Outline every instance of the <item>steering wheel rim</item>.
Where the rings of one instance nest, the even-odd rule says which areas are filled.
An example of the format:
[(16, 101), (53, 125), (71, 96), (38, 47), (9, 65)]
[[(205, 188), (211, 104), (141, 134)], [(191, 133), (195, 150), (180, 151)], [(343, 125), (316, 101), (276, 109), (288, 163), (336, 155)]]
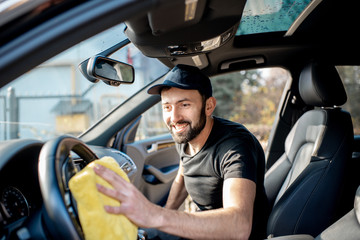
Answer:
[(40, 153), (38, 170), (40, 187), (46, 213), (44, 216), (46, 225), (52, 236), (57, 239), (67, 239), (82, 240), (84, 237), (81, 227), (76, 217), (76, 209), (71, 202), (69, 189), (64, 184), (62, 170), (62, 168), (65, 162), (69, 157), (70, 151), (72, 151), (79, 155), (87, 164), (99, 158), (95, 154), (85, 143), (74, 137), (64, 135), (66, 136), (60, 136), (45, 143)]

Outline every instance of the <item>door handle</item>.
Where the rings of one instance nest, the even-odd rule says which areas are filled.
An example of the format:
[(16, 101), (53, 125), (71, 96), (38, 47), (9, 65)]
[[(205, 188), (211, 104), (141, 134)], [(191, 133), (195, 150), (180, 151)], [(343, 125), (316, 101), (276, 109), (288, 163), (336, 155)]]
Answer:
[(157, 151), (163, 149), (171, 147), (175, 145), (175, 142), (173, 141), (163, 141), (159, 142), (156, 142), (151, 144), (149, 148), (148, 146), (147, 153), (152, 153)]
[(152, 184), (167, 183), (171, 181), (176, 177), (178, 170), (179, 166), (177, 165), (173, 165), (169, 166), (159, 169), (151, 165), (144, 165), (144, 169), (143, 176), (145, 181)]

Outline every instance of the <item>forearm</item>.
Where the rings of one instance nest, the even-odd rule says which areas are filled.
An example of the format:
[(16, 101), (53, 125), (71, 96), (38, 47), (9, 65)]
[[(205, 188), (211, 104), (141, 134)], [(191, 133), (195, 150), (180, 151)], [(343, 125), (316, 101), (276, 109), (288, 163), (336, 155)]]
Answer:
[(170, 234), (179, 235), (187, 238), (196, 239), (248, 239), (250, 235), (252, 227), (253, 212), (253, 208), (255, 196), (256, 186), (254, 182), (246, 179), (233, 178), (225, 180), (223, 190), (223, 200), (224, 208), (219, 209), (193, 213), (177, 212), (162, 209), (160, 216), (160, 224), (159, 229)]
[(188, 195), (188, 194), (182, 181), (182, 183), (181, 183), (174, 181), (169, 193), (169, 194), (165, 207), (166, 208), (175, 210), (179, 208), (184, 201)]
[(94, 169), (95, 173), (111, 184), (114, 188), (110, 188), (97, 184), (98, 191), (120, 202), (120, 206), (103, 206), (108, 213), (115, 214), (123, 214), (139, 227), (150, 228), (156, 228), (167, 233), (193, 239), (247, 239), (251, 232), (253, 208), (255, 193), (255, 183), (249, 180), (243, 179), (228, 179), (224, 181), (224, 208), (202, 212), (190, 213), (164, 208), (150, 202), (135, 186), (128, 182), (111, 170), (98, 164)]
[(203, 212), (189, 213), (163, 209), (159, 216), (158, 214), (159, 219), (157, 228), (162, 231), (175, 235), (179, 235), (186, 238), (195, 239), (248, 239), (251, 231), (252, 221), (252, 215), (246, 215), (241, 209), (235, 208), (227, 208), (223, 209), (211, 210)]
[(187, 191), (185, 187), (184, 179), (183, 174), (182, 163), (180, 162), (178, 174), (172, 184), (167, 201), (165, 207), (166, 208), (175, 210), (179, 208), (184, 201), (188, 195)]

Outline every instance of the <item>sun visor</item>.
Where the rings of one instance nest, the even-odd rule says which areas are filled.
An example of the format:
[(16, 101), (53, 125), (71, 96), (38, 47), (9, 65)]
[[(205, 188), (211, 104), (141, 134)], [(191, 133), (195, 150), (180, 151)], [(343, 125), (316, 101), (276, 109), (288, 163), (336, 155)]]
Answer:
[(182, 1), (175, 1), (169, 6), (165, 5), (154, 10), (148, 14), (148, 18), (150, 27), (154, 36), (160, 35), (167, 32), (193, 25), (199, 23), (203, 16), (206, 0), (184, 0)]
[[(230, 39), (230, 35), (235, 34), (235, 28), (239, 23), (243, 9), (245, 5), (246, 0), (227, 0), (226, 3), (222, 0), (172, 0), (163, 6), (156, 8), (140, 17), (126, 21), (125, 33), (132, 43), (138, 47), (147, 57), (161, 57), (172, 56), (173, 52), (183, 52), (182, 55), (193, 54), (194, 52), (189, 50), (196, 43), (207, 41), (216, 41), (212, 39), (220, 36), (220, 39)], [(179, 46), (180, 51), (173, 48)]]

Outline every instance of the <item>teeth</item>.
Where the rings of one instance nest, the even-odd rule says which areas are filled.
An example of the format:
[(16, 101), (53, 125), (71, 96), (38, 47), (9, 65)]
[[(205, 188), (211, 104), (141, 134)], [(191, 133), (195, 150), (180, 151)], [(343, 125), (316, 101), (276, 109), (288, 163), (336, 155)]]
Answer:
[(173, 128), (177, 131), (175, 132), (179, 132), (186, 128), (188, 124), (186, 123), (184, 124), (177, 124), (173, 125)]
[(188, 125), (186, 124), (178, 124), (174, 126), (176, 127), (174, 128), (183, 128)]

